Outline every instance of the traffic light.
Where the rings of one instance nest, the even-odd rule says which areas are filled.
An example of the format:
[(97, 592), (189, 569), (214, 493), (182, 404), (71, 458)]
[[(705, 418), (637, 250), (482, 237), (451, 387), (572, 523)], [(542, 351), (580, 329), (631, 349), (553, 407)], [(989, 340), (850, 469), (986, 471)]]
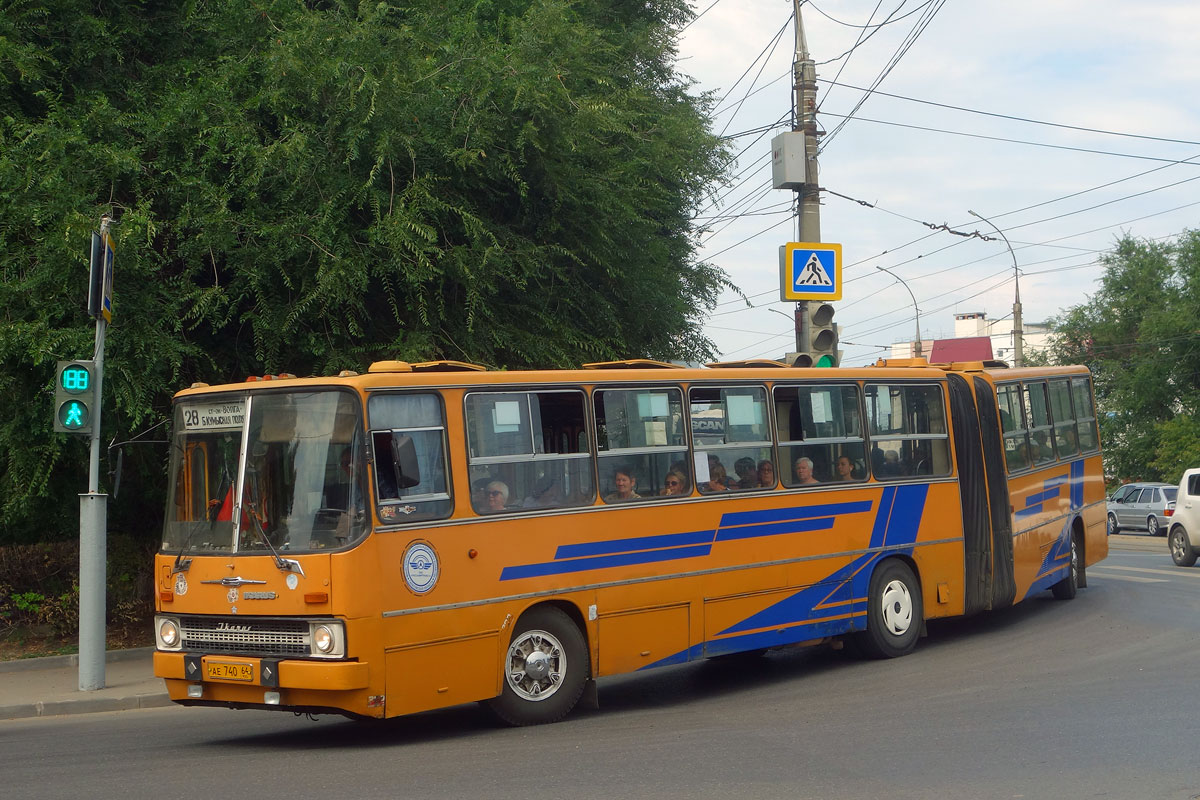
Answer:
[(809, 322), (809, 335), (810, 351), (814, 367), (838, 367), (838, 334), (834, 321), (834, 305), (819, 301), (807, 301), (807, 318)]
[(90, 360), (69, 360), (57, 362), (57, 368), (55, 388), (55, 404), (54, 431), (81, 434), (92, 434), (96, 406), (95, 399), (95, 362)]
[(798, 309), (801, 328), (798, 344), (802, 347), (807, 346), (807, 350), (788, 354), (787, 359), (790, 365), (796, 367), (837, 367), (840, 359), (838, 329), (833, 321), (834, 309), (832, 304), (821, 301), (802, 301), (804, 309)]

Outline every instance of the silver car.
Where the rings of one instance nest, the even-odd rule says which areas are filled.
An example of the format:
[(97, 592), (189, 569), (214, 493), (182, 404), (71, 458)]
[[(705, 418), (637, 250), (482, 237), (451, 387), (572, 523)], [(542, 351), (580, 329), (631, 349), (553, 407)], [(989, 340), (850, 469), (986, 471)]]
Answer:
[(1144, 530), (1152, 536), (1165, 535), (1174, 509), (1177, 496), (1177, 486), (1165, 483), (1131, 483), (1120, 487), (1107, 501), (1107, 528), (1110, 535), (1125, 529)]

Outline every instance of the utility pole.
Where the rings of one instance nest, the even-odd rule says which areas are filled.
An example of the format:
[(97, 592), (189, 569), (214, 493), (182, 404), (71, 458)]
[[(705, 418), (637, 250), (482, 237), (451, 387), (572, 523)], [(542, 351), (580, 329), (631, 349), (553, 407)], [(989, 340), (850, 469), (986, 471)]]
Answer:
[[(798, 240), (802, 242), (821, 242), (819, 192), (819, 178), (817, 157), (819, 132), (816, 120), (816, 98), (817, 92), (815, 64), (809, 53), (801, 13), (801, 0), (793, 0), (795, 21), (795, 51), (793, 65), (794, 91), (793, 130), (803, 135), (804, 168), (804, 185), (797, 189)], [(813, 301), (798, 301), (796, 308), (796, 348), (799, 353), (810, 352), (812, 339), (812, 315), (810, 305)]]
[(796, 353), (787, 357), (792, 366), (834, 367), (839, 362), (838, 335), (832, 302), (842, 296), (841, 244), (822, 242), (820, 220), (820, 191), (818, 165), (818, 142), (822, 132), (817, 125), (817, 92), (815, 64), (809, 53), (800, 10), (801, 0), (793, 0), (795, 20), (795, 51), (793, 65), (794, 95), (791, 131), (781, 133), (772, 140), (772, 183), (774, 188), (796, 191), (797, 241), (780, 246), (780, 301), (795, 301)]

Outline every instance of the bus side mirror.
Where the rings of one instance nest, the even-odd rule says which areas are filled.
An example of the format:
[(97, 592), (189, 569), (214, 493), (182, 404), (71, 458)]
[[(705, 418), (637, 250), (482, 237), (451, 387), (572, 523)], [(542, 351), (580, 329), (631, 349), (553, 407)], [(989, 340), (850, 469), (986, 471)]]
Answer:
[(411, 436), (393, 433), (391, 439), (391, 447), (393, 467), (397, 487), (401, 489), (410, 488), (416, 486), (421, 482), (420, 473), (415, 446)]

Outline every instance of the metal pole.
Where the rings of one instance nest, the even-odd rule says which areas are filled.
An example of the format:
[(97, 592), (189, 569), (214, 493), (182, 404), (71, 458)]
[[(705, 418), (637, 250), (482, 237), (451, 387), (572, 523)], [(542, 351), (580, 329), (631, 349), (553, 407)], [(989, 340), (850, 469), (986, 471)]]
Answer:
[(891, 270), (877, 265), (877, 269), (890, 275), (902, 284), (910, 294), (914, 307), (916, 325), (914, 345), (914, 357), (919, 358), (923, 357), (923, 351), (919, 320), (919, 310), (915, 296), (906, 282)]
[(1013, 249), (1004, 232), (988, 219), (982, 215), (968, 209), (969, 214), (985, 222), (999, 234), (1008, 248), (1014, 266), (1014, 277), (1015, 297), (1013, 307), (1013, 340), (1014, 344), (1013, 359), (1013, 367), (1020, 367), (1023, 363), (1023, 335), (1021, 309), (1019, 289), (1019, 270)]
[[(105, 688), (106, 611), (106, 517), (107, 495), (99, 493), (101, 412), (102, 404), (103, 364), (106, 321), (102, 315), (96, 321), (94, 372), (95, 394), (90, 452), (88, 493), (80, 495), (79, 647), (78, 682), (80, 691), (90, 691)], [(108, 234), (109, 218), (103, 217), (100, 232), (102, 240)]]

